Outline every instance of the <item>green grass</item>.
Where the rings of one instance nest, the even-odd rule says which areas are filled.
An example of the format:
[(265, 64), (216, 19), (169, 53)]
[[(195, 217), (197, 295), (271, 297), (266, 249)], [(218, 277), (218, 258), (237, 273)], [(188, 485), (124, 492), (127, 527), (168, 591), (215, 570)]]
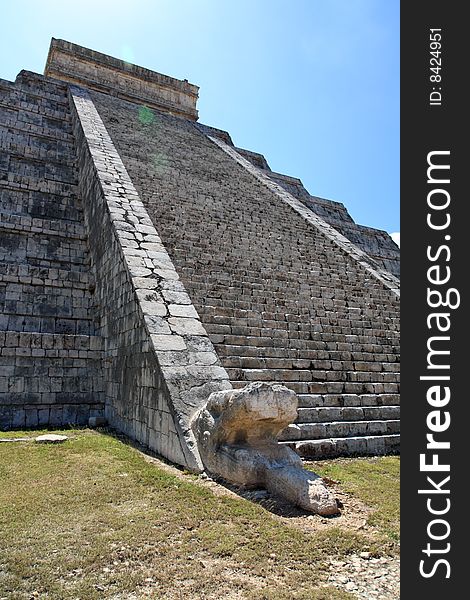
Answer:
[(368, 523), (376, 527), (394, 541), (399, 541), (400, 531), (400, 515), (399, 511), (400, 491), (400, 459), (396, 456), (387, 456), (378, 458), (346, 459), (327, 460), (309, 463), (308, 467), (320, 475), (327, 477), (339, 482), (344, 490), (352, 494), (374, 509), (368, 519)]
[[(258, 504), (226, 494), (216, 494), (191, 475), (170, 472), (147, 460), (137, 450), (109, 435), (87, 430), (68, 430), (70, 439), (59, 445), (42, 445), (22, 442), (0, 443), (0, 597), (14, 600), (36, 597), (51, 599), (146, 598), (226, 598), (336, 600), (352, 598), (348, 593), (325, 586), (328, 561), (366, 548), (380, 555), (382, 546), (381, 535), (377, 539), (337, 526), (333, 519), (327, 528), (310, 532), (275, 516)], [(14, 437), (34, 436), (37, 432), (17, 432)]]

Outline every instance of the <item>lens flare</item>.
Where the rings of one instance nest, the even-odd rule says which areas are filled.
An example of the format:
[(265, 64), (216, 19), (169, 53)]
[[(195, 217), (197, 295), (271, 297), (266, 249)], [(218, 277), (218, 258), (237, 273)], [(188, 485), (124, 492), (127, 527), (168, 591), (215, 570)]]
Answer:
[(150, 155), (151, 162), (156, 173), (159, 174), (163, 172), (171, 166), (167, 157), (163, 152), (157, 152)]
[(141, 123), (145, 125), (149, 125), (153, 122), (155, 117), (153, 111), (148, 107), (144, 105), (140, 107), (139, 106), (138, 114), (138, 118)]

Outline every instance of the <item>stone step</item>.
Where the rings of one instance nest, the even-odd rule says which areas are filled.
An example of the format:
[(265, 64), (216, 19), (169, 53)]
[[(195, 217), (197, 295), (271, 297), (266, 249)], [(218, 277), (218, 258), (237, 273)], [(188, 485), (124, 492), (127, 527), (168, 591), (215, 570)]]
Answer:
[(4, 118), (5, 114), (0, 108), (0, 146), (1, 150), (13, 156), (26, 156), (38, 160), (45, 160), (53, 162), (60, 162), (64, 164), (73, 165), (76, 158), (74, 140), (70, 134), (67, 139), (63, 135), (61, 139), (51, 134), (35, 132), (32, 128), (33, 126), (21, 121), (14, 121), (7, 125)]
[(95, 327), (92, 318), (74, 318), (74, 314), (68, 318), (59, 316), (45, 316), (13, 314), (4, 313), (0, 315), (0, 331), (43, 333), (52, 333), (76, 335), (93, 335), (95, 332)]
[[(239, 308), (232, 304), (219, 300), (215, 305), (205, 304), (201, 310), (201, 314), (208, 314), (218, 318), (227, 317), (235, 317), (238, 319), (256, 319), (277, 320), (283, 322), (301, 319), (315, 313), (315, 307), (308, 304), (304, 305), (297, 303), (294, 299), (290, 304), (296, 309), (290, 312), (285, 310), (285, 304), (281, 305), (276, 304), (275, 311), (262, 311), (256, 310), (249, 307), (244, 309)], [(360, 314), (365, 312), (365, 308), (341, 297), (330, 299), (334, 307), (338, 309), (346, 310)]]
[[(252, 310), (259, 313), (268, 312), (280, 315), (292, 314), (305, 315), (309, 316), (318, 314), (323, 305), (320, 304), (314, 308), (310, 300), (307, 298), (297, 303), (295, 302), (296, 294), (287, 288), (285, 293), (291, 300), (273, 300), (268, 289), (265, 292), (264, 298), (253, 298), (249, 296), (243, 296), (240, 294), (235, 294), (229, 299), (225, 298), (221, 290), (220, 306), (224, 310), (228, 308), (239, 311), (245, 311)], [(191, 295), (195, 304), (201, 312), (203, 312), (205, 303), (214, 303), (214, 298), (207, 296), (202, 296), (193, 290)], [(391, 313), (394, 320), (393, 324), (398, 328), (398, 311)], [(184, 283), (188, 289), (190, 285), (189, 280), (182, 277)]]
[[(1, 429), (6, 430), (16, 429), (35, 428), (43, 426), (59, 427), (74, 426), (87, 426), (90, 417), (104, 417), (104, 404), (102, 392), (68, 393), (64, 392), (60, 394), (30, 394), (14, 398), (18, 404), (7, 404), (2, 406), (0, 401), (0, 417)], [(26, 402), (31, 399), (31, 404)]]
[[(194, 296), (200, 300), (201, 306), (216, 304), (219, 299), (222, 306), (249, 310), (250, 308), (260, 311), (275, 312), (277, 308), (286, 312), (295, 311), (296, 307), (302, 306), (307, 307), (310, 312), (318, 313), (319, 310), (328, 308), (333, 312), (337, 306), (343, 306), (342, 302), (338, 303), (322, 294), (321, 288), (316, 289), (308, 284), (308, 280), (304, 280), (299, 273), (297, 282), (305, 281), (306, 290), (302, 292), (294, 287), (292, 282), (287, 282), (282, 286), (276, 286), (272, 279), (265, 282), (258, 288), (255, 284), (247, 281), (242, 274), (234, 273), (231, 280), (224, 286), (218, 284), (207, 290), (192, 282)], [(375, 308), (368, 308), (366, 314), (380, 315), (394, 324), (398, 324), (399, 311), (397, 306), (382, 305), (379, 298), (367, 299)], [(183, 281), (191, 281), (191, 276), (183, 271), (181, 275)], [(274, 271), (270, 276), (275, 279), (276, 275)], [(359, 308), (359, 303), (350, 305)], [(382, 299), (385, 303), (386, 296)]]
[(25, 170), (22, 172), (10, 172), (2, 171), (0, 167), (0, 191), (4, 189), (32, 192), (39, 192), (44, 195), (59, 196), (67, 198), (77, 196), (77, 188), (76, 181), (62, 181), (56, 178), (51, 173), (50, 178), (41, 177), (33, 170), (29, 172)]
[[(399, 383), (357, 382), (320, 381), (312, 382), (306, 382), (290, 381), (288, 382), (279, 382), (301, 395), (364, 395), (399, 394)], [(232, 385), (235, 389), (243, 387), (248, 383), (245, 381), (231, 380)]]
[(322, 382), (326, 381), (333, 382), (358, 382), (395, 383), (400, 381), (400, 374), (396, 372), (351, 371), (343, 369), (329, 370), (293, 369), (288, 370), (282, 369), (240, 369), (226, 368), (229, 377), (233, 380), (249, 382), (256, 381), (279, 382)]
[(20, 110), (27, 110), (31, 112), (37, 112), (49, 117), (58, 118), (69, 121), (70, 117), (66, 88), (62, 88), (59, 93), (51, 87), (47, 88), (33, 85), (31, 86), (25, 83), (15, 84), (2, 80), (0, 83), (0, 102)]
[(39, 114), (45, 119), (62, 122), (67, 131), (71, 131), (69, 108), (55, 101), (50, 102), (43, 97), (20, 91), (10, 91), (3, 89), (0, 85), (0, 105), (20, 111), (29, 115)]
[[(238, 326), (271, 329), (282, 329), (290, 332), (297, 331), (317, 331), (319, 325), (328, 325), (327, 317), (333, 312), (337, 315), (337, 327), (341, 327), (345, 320), (351, 327), (372, 330), (377, 329), (375, 322), (370, 316), (351, 316), (343, 309), (336, 309), (332, 308), (321, 312), (317, 310), (290, 312), (284, 309), (277, 312), (268, 313), (264, 311), (258, 315), (238, 317), (236, 316), (228, 317), (224, 315), (208, 315), (204, 309), (199, 310), (201, 318), (214, 333), (235, 333), (230, 328)], [(247, 310), (239, 312), (247, 313)], [(382, 331), (386, 328), (378, 330)]]
[[(262, 287), (267, 276), (275, 272), (275, 262), (282, 258), (283, 272), (277, 271), (277, 277), (272, 281), (280, 283), (291, 280), (295, 281), (293, 275), (299, 267), (310, 282), (318, 282), (320, 278), (329, 273), (333, 282), (339, 282), (342, 278), (350, 284), (353, 296), (358, 295), (360, 288), (345, 268), (345, 262), (332, 247), (325, 248), (322, 241), (318, 238), (310, 240), (312, 244), (310, 253), (312, 260), (309, 266), (306, 262), (304, 253), (295, 251), (290, 253), (281, 245), (270, 245), (268, 240), (256, 240), (257, 249), (263, 253), (266, 260), (258, 264), (255, 257), (249, 252), (242, 238), (233, 239), (231, 229), (234, 225), (217, 226), (217, 254), (213, 254), (213, 245), (205, 243), (207, 240), (201, 236), (201, 228), (196, 235), (188, 234), (183, 243), (175, 241), (180, 232), (178, 231), (182, 218), (197, 217), (198, 206), (194, 211), (190, 206), (183, 213), (172, 218), (170, 206), (168, 213), (169, 221), (166, 225), (172, 228), (166, 232), (166, 238), (171, 251), (175, 255), (186, 250), (190, 246), (198, 250), (197, 254), (192, 254), (189, 260), (183, 264), (189, 274), (194, 270), (197, 284), (205, 285), (208, 290), (221, 284), (227, 285), (234, 270), (252, 279)], [(214, 281), (204, 279), (201, 273), (202, 268), (207, 270), (208, 266), (217, 277)], [(368, 280), (365, 292), (369, 293), (372, 289), (383, 289), (377, 280)], [(325, 258), (331, 259), (337, 269), (329, 271)], [(253, 239), (249, 238), (245, 241), (253, 246)], [(319, 251), (323, 256), (319, 258)], [(272, 222), (266, 224), (273, 226)]]
[(9, 187), (5, 181), (0, 181), (0, 208), (6, 213), (24, 216), (34, 219), (58, 220), (83, 224), (83, 213), (80, 200), (76, 194), (70, 193), (66, 195), (60, 194), (43, 193), (39, 191), (31, 191), (14, 187)]
[[(341, 297), (345, 289), (337, 286), (342, 281), (348, 285), (351, 293), (346, 295), (348, 299), (360, 299), (361, 288), (345, 269), (345, 262), (332, 248), (327, 250), (327, 256), (321, 243), (315, 250), (315, 242), (312, 246), (311, 262), (307, 263), (304, 256), (298, 255), (286, 261), (285, 248), (279, 247), (259, 248), (265, 255), (263, 263), (258, 266), (242, 243), (240, 252), (234, 252), (234, 245), (230, 235), (224, 240), (221, 235), (221, 231), (218, 227), (217, 255), (207, 254), (207, 250), (201, 244), (201, 240), (191, 239), (189, 233), (183, 246), (175, 248), (171, 235), (167, 240), (172, 254), (182, 252), (190, 247), (198, 250), (197, 254), (193, 254), (184, 262), (183, 269), (194, 278), (197, 286), (208, 291), (218, 290), (222, 287), (242, 287), (240, 282), (244, 280), (249, 281), (260, 291), (264, 288), (268, 277), (275, 276), (270, 283), (280, 289), (288, 285), (301, 289), (324, 287), (321, 280), (328, 275), (332, 285), (327, 297)], [(387, 295), (381, 283), (376, 279), (367, 281), (367, 285), (362, 288), (366, 295), (373, 293), (376, 299), (382, 299)], [(209, 280), (204, 278), (201, 272), (209, 270), (218, 277)], [(275, 268), (281, 258), (284, 267), (282, 272)], [(330, 270), (329, 265), (324, 262), (328, 258), (337, 269)], [(174, 222), (176, 233), (181, 224), (181, 219)], [(243, 279), (233, 278), (234, 273), (243, 275)], [(191, 218), (191, 211), (186, 211), (184, 217)], [(295, 275), (301, 275), (302, 279), (296, 279)], [(319, 252), (323, 254), (322, 259), (318, 257)], [(304, 281), (309, 283), (302, 287)], [(250, 238), (248, 245), (253, 242)], [(212, 244), (209, 251), (213, 251)]]
[[(0, 332), (0, 345), (2, 349), (0, 357), (0, 422), (3, 428), (44, 425), (48, 423), (60, 425), (68, 422), (73, 423), (73, 418), (62, 420), (58, 418), (58, 413), (50, 420), (51, 414), (47, 419), (45, 409), (59, 411), (71, 405), (70, 415), (78, 411), (99, 410), (104, 400), (104, 386), (101, 367), (103, 340), (97, 336), (29, 333), (10, 332)], [(33, 415), (38, 418), (37, 410), (41, 411), (39, 421), (34, 421)], [(101, 416), (97, 413), (88, 416)]]
[[(324, 259), (328, 257), (345, 275), (346, 280), (352, 284), (353, 292), (358, 290), (357, 284), (344, 269), (345, 265), (343, 258), (333, 248), (324, 246), (319, 238), (311, 239), (313, 252), (315, 261), (311, 263), (312, 268), (309, 272), (307, 264), (303, 259), (303, 253), (290, 253), (280, 244), (271, 244), (268, 236), (256, 240), (256, 246), (266, 257), (266, 262), (260, 263), (258, 271), (252, 255), (248, 252), (244, 242), (253, 244), (253, 238), (238, 236), (234, 241), (232, 237), (233, 225), (221, 222), (217, 223), (217, 254), (211, 253), (212, 245), (205, 243), (205, 239), (201, 235), (201, 228), (196, 235), (188, 232), (187, 238), (178, 240), (178, 228), (183, 217), (193, 218), (198, 216), (199, 207), (195, 205), (191, 206), (187, 205), (183, 214), (172, 214), (173, 207), (168, 207), (166, 228), (166, 238), (171, 251), (175, 254), (184, 252), (189, 245), (198, 249), (197, 254), (192, 254), (189, 262), (185, 262), (185, 268), (204, 267), (210, 266), (219, 278), (228, 279), (231, 271), (226, 266), (232, 262), (236, 269), (243, 272), (248, 276), (262, 280), (268, 274), (275, 259), (282, 258), (285, 270), (278, 274), (278, 281), (286, 280), (286, 276), (292, 273), (293, 268), (301, 264), (303, 271), (310, 274), (311, 279), (328, 271), (328, 266)], [(380, 283), (376, 280), (370, 280), (367, 286), (367, 291), (373, 288), (380, 289)], [(339, 270), (330, 272), (332, 280), (338, 280), (341, 276)], [(202, 283), (208, 283), (201, 277), (196, 280)], [(245, 222), (245, 229), (248, 229), (249, 224)]]
[[(381, 354), (375, 355), (367, 355), (364, 353), (355, 353), (355, 356), (350, 356), (349, 360), (341, 358), (335, 359), (303, 359), (243, 357), (221, 357), (224, 368), (242, 369), (240, 370), (255, 369), (268, 370), (275, 369), (288, 370), (305, 369), (313, 371), (332, 370), (345, 370), (374, 372), (378, 371), (391, 372), (399, 372), (400, 368), (400, 364), (396, 361), (389, 361), (386, 355)], [(365, 368), (367, 365), (371, 365), (370, 369)], [(357, 354), (361, 354), (360, 358)]]
[(36, 94), (49, 99), (54, 99), (66, 105), (67, 103), (67, 94), (68, 84), (63, 81), (51, 78), (26, 70), (21, 70), (17, 76), (15, 82), (15, 88)]
[[(75, 335), (60, 333), (46, 333), (26, 332), (0, 331), (0, 338), (1, 356), (14, 356), (15, 354), (6, 350), (7, 348), (26, 349), (41, 349), (45, 352), (26, 353), (22, 352), (17, 354), (19, 356), (43, 356), (53, 358), (58, 356), (58, 350), (60, 355), (66, 358), (100, 358), (96, 353), (102, 351), (104, 347), (104, 341), (100, 336), (94, 335)], [(81, 355), (79, 354), (84, 351), (93, 353), (94, 354)]]
[[(307, 318), (294, 315), (279, 315), (284, 316), (284, 320), (279, 319), (245, 318), (211, 315), (202, 310), (201, 317), (209, 333), (224, 333), (238, 335), (253, 335), (282, 337), (297, 331), (303, 332), (308, 335), (310, 331), (314, 330), (314, 326), (318, 321), (319, 316), (313, 312)], [(347, 323), (350, 327), (369, 329), (373, 328), (375, 322), (373, 319), (364, 317), (360, 315), (356, 316), (343, 310), (333, 309), (324, 313), (324, 317), (334, 312), (337, 325), (340, 326)]]
[(42, 232), (37, 232), (34, 236), (20, 230), (9, 229), (2, 231), (0, 238), (0, 261), (5, 263), (26, 264), (39, 267), (81, 270), (89, 270), (89, 257), (87, 247), (83, 240), (77, 239), (69, 239), (65, 237), (49, 236)]
[(61, 237), (67, 239), (75, 239), (83, 241), (87, 240), (83, 223), (66, 221), (54, 219), (34, 218), (30, 216), (13, 214), (4, 210), (0, 199), (0, 230), (11, 231), (18, 233), (37, 236), (40, 235), (51, 237)]
[(328, 407), (306, 408), (298, 408), (298, 416), (295, 423), (322, 423), (340, 421), (353, 421), (394, 420), (398, 420), (400, 416), (400, 406), (356, 406), (354, 407)]
[[(45, 410), (60, 410), (72, 405), (71, 414), (80, 411), (99, 410), (104, 400), (104, 386), (101, 367), (103, 340), (97, 336), (29, 333), (0, 332), (0, 345), (2, 349), (0, 357), (0, 422), (3, 428), (44, 425), (48, 423), (60, 425), (74, 420), (47, 420)], [(41, 411), (39, 421), (34, 421), (33, 415), (38, 418), (37, 411)], [(88, 416), (101, 416), (97, 413)]]
[[(321, 288), (314, 288), (299, 272), (297, 282), (298, 286), (304, 286), (305, 291), (295, 286), (295, 282), (288, 282), (282, 286), (276, 286), (273, 281), (269, 281), (258, 288), (255, 284), (244, 279), (244, 275), (235, 273), (232, 280), (224, 286), (217, 284), (208, 289), (204, 286), (195, 284), (193, 288), (194, 295), (201, 300), (201, 306), (211, 305), (242, 310), (254, 310), (271, 312), (271, 308), (287, 309), (286, 312), (295, 311), (295, 307), (308, 311), (315, 311), (324, 306), (332, 307), (339, 306), (344, 306), (345, 299), (340, 295), (338, 299), (321, 294)], [(368, 302), (374, 305), (374, 312), (377, 307), (384, 310), (386, 314), (396, 317), (399, 312), (396, 305), (385, 305), (386, 297), (379, 298), (367, 298)], [(353, 296), (352, 300), (348, 299), (347, 303), (350, 307), (360, 308), (359, 297)], [(317, 307), (309, 302), (313, 298), (321, 298), (322, 301)], [(182, 279), (190, 282), (191, 276), (182, 272)], [(273, 271), (270, 277), (275, 278), (277, 274)], [(237, 282), (241, 284), (236, 286)]]
[(10, 105), (0, 102), (0, 116), (2, 120), (2, 125), (13, 131), (24, 132), (34, 135), (37, 135), (54, 140), (61, 140), (73, 144), (74, 142), (71, 126), (68, 120), (51, 118), (36, 112), (32, 112), (24, 109), (18, 110)]
[[(314, 351), (321, 350), (341, 351), (350, 352), (366, 352), (368, 347), (380, 345), (381, 338), (373, 336), (352, 336), (355, 340), (350, 340), (348, 334), (321, 333), (316, 332), (313, 339), (301, 339), (289, 338), (288, 347), (293, 350), (310, 350)], [(264, 349), (269, 348), (283, 349), (287, 346), (284, 338), (255, 337), (256, 336), (241, 336), (218, 334), (210, 334), (211, 341), (218, 349), (224, 346), (239, 346), (248, 348), (246, 351), (248, 356), (257, 351), (251, 349), (256, 348), (260, 348)], [(397, 347), (390, 339), (384, 339), (382, 348), (384, 352), (388, 352), (395, 348), (398, 353)]]
[(15, 108), (19, 111), (25, 112), (31, 114), (39, 114), (44, 118), (62, 122), (67, 131), (71, 131), (71, 123), (69, 110), (65, 106), (54, 101), (50, 102), (42, 96), (34, 96), (31, 94), (23, 92), (11, 93), (0, 90), (0, 104)]
[[(200, 254), (194, 254), (183, 266), (184, 273), (194, 278), (194, 282), (197, 288), (209, 295), (213, 292), (217, 292), (225, 288), (229, 291), (248, 292), (249, 290), (260, 293), (269, 285), (274, 292), (284, 290), (287, 286), (302, 294), (307, 294), (309, 290), (317, 291), (324, 287), (318, 280), (326, 274), (318, 263), (318, 257), (312, 256), (315, 262), (308, 264), (301, 259), (288, 263), (282, 261), (285, 268), (281, 274), (276, 267), (283, 255), (282, 251), (267, 255), (264, 268), (260, 267), (259, 271), (253, 269), (252, 260), (242, 255), (234, 256), (231, 241), (219, 241), (220, 254), (217, 262), (209, 257), (204, 261), (199, 259)], [(342, 282), (339, 274), (331, 273), (332, 290), (327, 292), (323, 297), (333, 300), (337, 298), (345, 299), (360, 306), (365, 307), (360, 302), (360, 289), (351, 282), (351, 294), (345, 294), (341, 292), (341, 288), (336, 286)], [(371, 282), (373, 286), (363, 289), (367, 296), (373, 289), (375, 300), (385, 299), (385, 294), (381, 293), (381, 285), (377, 282)], [(204, 278), (200, 273), (209, 270), (216, 278), (209, 280)], [(188, 246), (198, 249), (195, 244), (186, 244), (186, 251)], [(334, 259), (336, 255), (332, 253), (330, 257)]]
[(305, 440), (294, 442), (280, 442), (287, 445), (293, 449), (301, 456), (308, 459), (317, 459), (332, 458), (341, 456), (370, 455), (378, 455), (398, 453), (400, 446), (400, 434), (393, 434), (391, 435), (374, 435), (350, 437), (346, 438), (339, 437), (327, 439), (313, 440)]
[(264, 359), (268, 358), (289, 359), (349, 360), (354, 359), (365, 359), (369, 355), (383, 355), (388, 362), (399, 362), (399, 349), (392, 346), (385, 346), (374, 344), (361, 345), (362, 350), (349, 351), (343, 350), (327, 350), (326, 342), (315, 342), (315, 348), (310, 350), (304, 351), (295, 348), (281, 347), (271, 347), (240, 345), (231, 345), (217, 342), (217, 338), (214, 339), (219, 356), (230, 358), (236, 358), (241, 360), (255, 358)]
[(320, 407), (356, 407), (391, 406), (400, 406), (400, 394), (383, 394), (364, 394), (360, 395), (354, 394), (326, 394), (322, 395), (314, 394), (298, 394), (299, 409), (304, 409)]
[(94, 286), (91, 272), (82, 272), (53, 269), (43, 269), (31, 267), (27, 265), (19, 265), (0, 263), (0, 301), (6, 301), (10, 300), (28, 302), (34, 300), (34, 296), (51, 296), (55, 295), (65, 298), (69, 297), (82, 298), (93, 292)]
[(75, 160), (51, 160), (11, 153), (0, 149), (0, 159), (2, 166), (1, 171), (3, 171), (2, 177), (8, 181), (18, 181), (21, 187), (26, 187), (34, 189), (30, 184), (30, 180), (67, 184), (76, 186), (78, 184), (77, 173), (75, 165)]
[(346, 335), (350, 332), (370, 340), (373, 336), (384, 341), (384, 344), (393, 345), (393, 338), (386, 337), (387, 330), (373, 330), (369, 327), (356, 327), (350, 322), (348, 326), (329, 318), (327, 322), (313, 318), (309, 318), (304, 321), (282, 327), (262, 327), (242, 325), (227, 325), (206, 323), (203, 317), (200, 317), (207, 331), (210, 336), (222, 335), (221, 341), (232, 344), (232, 337), (271, 339), (275, 345), (280, 343), (276, 340), (290, 340), (315, 341), (320, 340), (329, 341), (327, 335), (337, 336)]
[(386, 420), (379, 420), (339, 421), (307, 423), (297, 423), (289, 425), (281, 434), (279, 440), (286, 441), (324, 439), (338, 437), (356, 437), (360, 436), (396, 434), (400, 432), (400, 421), (388, 419)]
[(347, 325), (338, 321), (335, 322), (333, 318), (325, 322), (319, 322), (314, 319), (305, 323), (302, 327), (302, 329), (292, 330), (281, 328), (266, 328), (205, 323), (204, 318), (201, 318), (209, 335), (225, 335), (224, 340), (232, 344), (231, 337), (242, 337), (270, 339), (277, 343), (276, 340), (295, 339), (304, 340), (308, 341), (317, 338), (323, 338), (325, 334), (342, 335), (346, 335), (350, 332), (356, 335), (363, 336), (369, 338), (378, 336), (391, 340), (387, 343), (393, 343), (393, 338), (389, 337), (387, 328), (380, 330), (372, 329), (369, 327), (356, 327), (351, 322)]
[(4, 315), (14, 315), (28, 317), (34, 316), (39, 317), (45, 317), (83, 319), (88, 319), (94, 312), (94, 298), (88, 289), (78, 289), (74, 287), (41, 286), (35, 285), (4, 283), (0, 281), (0, 313)]
[[(345, 307), (345, 303), (342, 297), (337, 301), (332, 298), (325, 297), (321, 292), (321, 288), (316, 289), (310, 286), (306, 279), (304, 285), (308, 288), (304, 291), (296, 289), (292, 282), (288, 282), (281, 287), (275, 285), (271, 282), (264, 283), (261, 288), (255, 287), (255, 284), (245, 280), (243, 275), (234, 273), (232, 281), (226, 287), (222, 286), (206, 290), (200, 286), (194, 285), (195, 297), (201, 301), (201, 306), (212, 305), (243, 310), (254, 310), (271, 312), (272, 308), (278, 307), (286, 312), (296, 312), (296, 302), (300, 301), (297, 307), (315, 313), (324, 308), (334, 309), (338, 307)], [(377, 308), (386, 311), (384, 315), (396, 318), (399, 312), (396, 306), (383, 306), (380, 299), (375, 298), (373, 308), (367, 308), (365, 314), (377, 314)], [(355, 301), (348, 301), (347, 306), (359, 309), (360, 305)], [(182, 278), (185, 282), (190, 280), (189, 274), (182, 273)], [(297, 282), (303, 282), (303, 276), (299, 273)], [(322, 300), (314, 305), (312, 299)], [(271, 277), (275, 277), (275, 273), (271, 273)], [(235, 286), (237, 282), (241, 282), (239, 286)], [(367, 300), (372, 304), (372, 299)], [(381, 299), (385, 302), (385, 298)]]
[[(255, 369), (257, 365), (263, 368), (274, 368), (277, 360), (285, 360), (287, 364), (292, 364), (292, 368), (306, 367), (308, 360), (315, 370), (356, 370), (367, 371), (364, 365), (376, 363), (371, 371), (379, 370), (398, 373), (400, 369), (399, 355), (381, 354), (376, 355), (361, 351), (369, 347), (362, 344), (349, 344), (349, 350), (345, 349), (345, 345), (341, 344), (341, 350), (337, 350), (338, 344), (325, 342), (317, 348), (317, 344), (307, 340), (288, 340), (282, 345), (272, 346), (271, 350), (260, 345), (262, 357), (257, 353), (254, 346), (251, 348), (247, 346), (238, 357), (227, 357), (224, 351), (224, 345), (216, 342), (211, 338), (218, 355), (226, 367), (241, 370)], [(243, 367), (234, 366), (243, 363)], [(252, 339), (249, 343), (257, 343)], [(268, 367), (269, 358), (272, 362)], [(264, 340), (267, 344), (270, 340)], [(353, 368), (357, 364), (357, 369)]]
[[(248, 291), (249, 287), (260, 292), (265, 288), (268, 276), (274, 291), (284, 289), (287, 285), (302, 293), (307, 293), (308, 289), (317, 290), (323, 288), (325, 292), (324, 297), (341, 298), (360, 303), (360, 287), (346, 275), (344, 279), (338, 272), (330, 271), (320, 264), (316, 255), (312, 253), (311, 258), (312, 262), (308, 264), (300, 256), (289, 262), (285, 262), (285, 254), (282, 249), (272, 252), (264, 252), (265, 260), (259, 270), (255, 270), (253, 261), (247, 253), (233, 253), (233, 240), (224, 241), (220, 239), (220, 231), (218, 231), (219, 241), (218, 247), (219, 251), (217, 260), (207, 255), (205, 259), (200, 258), (204, 252), (198, 243), (192, 245), (188, 239), (184, 251), (192, 250), (195, 256), (194, 263), (183, 263), (182, 268), (186, 277), (194, 279), (195, 285), (202, 293), (219, 298), (216, 294), (226, 288), (230, 291)], [(383, 300), (386, 294), (378, 281), (369, 281), (364, 291), (367, 296), (373, 292), (375, 300)], [(330, 272), (333, 294), (322, 285), (322, 279)], [(343, 271), (345, 262), (336, 260), (338, 256), (331, 251), (329, 257)], [(344, 288), (335, 286), (345, 279), (352, 293), (344, 294)], [(182, 252), (184, 248), (174, 249), (170, 239), (168, 244), (170, 253)], [(205, 279), (201, 273), (210, 269), (215, 278)], [(284, 269), (282, 273), (275, 269), (281, 259)], [(191, 216), (185, 214), (185, 218)]]
[[(16, 284), (58, 288), (82, 290), (89, 290), (90, 286), (93, 286), (93, 279), (90, 270), (81, 271), (73, 269), (40, 267), (26, 264), (4, 263), (0, 263), (0, 284), (5, 285), (5, 290), (16, 291), (15, 286)], [(38, 289), (38, 293), (42, 293), (42, 289)], [(9, 284), (13, 284), (12, 288)]]

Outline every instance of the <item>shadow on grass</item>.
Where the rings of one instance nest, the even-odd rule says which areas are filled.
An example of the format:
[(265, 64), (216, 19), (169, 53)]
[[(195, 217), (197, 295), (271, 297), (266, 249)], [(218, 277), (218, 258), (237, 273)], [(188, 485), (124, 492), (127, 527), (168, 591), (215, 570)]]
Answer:
[[(183, 467), (172, 462), (138, 442), (119, 432), (113, 429), (107, 427), (105, 428), (97, 428), (96, 430), (117, 440), (137, 450), (148, 457), (155, 458), (169, 467), (175, 469), (184, 475), (194, 478), (194, 481), (211, 481), (224, 488), (229, 492), (252, 503), (260, 506), (269, 512), (275, 515), (286, 518), (297, 518), (310, 516), (312, 513), (305, 510), (292, 504), (280, 497), (274, 495), (262, 488), (248, 488), (232, 484), (217, 476), (205, 472), (201, 474), (195, 474), (187, 470)], [(334, 521), (341, 516), (340, 511), (338, 514), (320, 517), (330, 521)], [(340, 509), (343, 507), (341, 501), (337, 499), (338, 505)]]

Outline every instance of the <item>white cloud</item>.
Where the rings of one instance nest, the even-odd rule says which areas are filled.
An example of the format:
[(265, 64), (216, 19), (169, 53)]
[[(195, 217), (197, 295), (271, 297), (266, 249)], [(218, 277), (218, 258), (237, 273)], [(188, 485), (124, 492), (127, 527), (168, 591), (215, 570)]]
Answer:
[(391, 233), (390, 235), (394, 242), (400, 247), (400, 232), (393, 232), (395, 233)]

